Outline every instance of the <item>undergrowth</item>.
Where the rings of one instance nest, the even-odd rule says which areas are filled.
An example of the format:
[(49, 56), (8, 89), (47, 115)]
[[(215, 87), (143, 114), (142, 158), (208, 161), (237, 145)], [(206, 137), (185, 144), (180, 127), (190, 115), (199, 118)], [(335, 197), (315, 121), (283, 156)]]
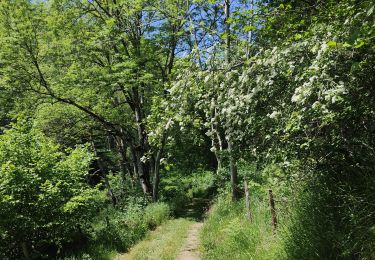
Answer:
[[(239, 172), (243, 177), (248, 179), (251, 197), (252, 222), (246, 218), (245, 203), (243, 199), (233, 203), (229, 196), (229, 187), (222, 189), (215, 203), (205, 224), (201, 235), (203, 259), (221, 259), (222, 255), (229, 259), (297, 259), (345, 259), (364, 260), (375, 259), (375, 229), (374, 182), (375, 178), (356, 172), (351, 173), (340, 171), (326, 171), (315, 169), (313, 171), (296, 167), (288, 172), (281, 168), (270, 164), (255, 175), (255, 171), (248, 165), (240, 165)], [(273, 234), (267, 191), (266, 187), (274, 187), (274, 191), (278, 224), (277, 232)]]
[(164, 203), (155, 203), (145, 206), (135, 203), (134, 203), (121, 210), (112, 208), (102, 211), (101, 213), (95, 221), (88, 240), (85, 245), (80, 249), (66, 257), (63, 259), (110, 259), (119, 252), (125, 252), (132, 246), (146, 235), (148, 231), (153, 229), (168, 219), (170, 214), (170, 209), (168, 205)]
[(214, 185), (215, 178), (214, 174), (210, 171), (199, 170), (190, 174), (186, 174), (182, 172), (177, 171), (169, 173), (168, 178), (161, 179), (161, 200), (166, 202), (170, 205), (173, 212), (175, 216), (184, 216), (183, 212), (185, 211), (187, 205), (192, 202), (193, 198), (205, 198), (210, 199), (215, 193), (215, 183)]
[(267, 200), (266, 193), (263, 197), (259, 195), (253, 196), (252, 201), (252, 222), (246, 217), (245, 204), (243, 200), (236, 202), (231, 202), (228, 196), (219, 196), (215, 204), (212, 208), (209, 216), (203, 228), (201, 235), (201, 243), (203, 254), (203, 259), (220, 259), (224, 256), (228, 259), (280, 259), (283, 254), (281, 246), (280, 238), (278, 234), (274, 234), (271, 225), (271, 218), (267, 204)]

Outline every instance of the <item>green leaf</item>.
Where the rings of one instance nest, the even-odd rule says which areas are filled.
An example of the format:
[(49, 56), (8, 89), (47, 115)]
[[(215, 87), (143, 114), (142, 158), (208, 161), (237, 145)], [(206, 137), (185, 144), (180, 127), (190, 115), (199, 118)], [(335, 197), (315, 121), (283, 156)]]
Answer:
[(228, 34), (227, 33), (223, 33), (222, 35), (221, 33), (221, 39), (225, 40), (226, 38), (227, 40)]
[(302, 35), (300, 34), (295, 34), (294, 36), (294, 40), (298, 40), (302, 39)]
[(328, 41), (327, 43), (328, 47), (336, 47), (337, 46), (337, 42), (335, 41)]
[(109, 18), (111, 19), (108, 19), (105, 21), (108, 27), (111, 28), (113, 27), (115, 23), (115, 19), (113, 18)]
[(354, 62), (351, 67), (351, 72), (355, 72), (361, 69), (361, 67), (359, 62)]
[(361, 48), (364, 44), (365, 46), (365, 41), (361, 38), (359, 39), (357, 39), (355, 43), (354, 48)]
[(375, 5), (374, 5), (371, 7), (370, 8), (367, 12), (367, 16), (369, 16), (373, 13)]
[(247, 25), (246, 26), (245, 25), (243, 29), (245, 32), (254, 31), (252, 30), (256, 29), (256, 27), (251, 25)]

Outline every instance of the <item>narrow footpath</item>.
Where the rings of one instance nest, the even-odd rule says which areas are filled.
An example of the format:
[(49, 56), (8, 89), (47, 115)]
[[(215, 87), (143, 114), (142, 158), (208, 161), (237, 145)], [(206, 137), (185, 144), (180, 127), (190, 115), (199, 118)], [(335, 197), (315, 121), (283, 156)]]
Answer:
[(192, 224), (189, 230), (185, 245), (184, 246), (181, 250), (177, 258), (179, 260), (198, 260), (200, 259), (199, 246), (199, 232), (203, 225), (203, 223), (200, 222)]
[(169, 220), (147, 235), (145, 239), (136, 244), (128, 253), (117, 255), (113, 260), (197, 260), (201, 259), (199, 250), (200, 244), (199, 236), (201, 228), (203, 227), (203, 218), (208, 206), (209, 200), (201, 198), (194, 198), (176, 217), (176, 219)]

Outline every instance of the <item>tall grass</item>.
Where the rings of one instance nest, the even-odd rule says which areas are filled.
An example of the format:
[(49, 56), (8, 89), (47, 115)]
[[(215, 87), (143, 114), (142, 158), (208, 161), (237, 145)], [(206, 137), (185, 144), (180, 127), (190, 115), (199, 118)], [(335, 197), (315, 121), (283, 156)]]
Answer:
[(129, 254), (116, 258), (117, 259), (123, 259), (142, 260), (146, 259), (171, 260), (176, 259), (177, 256), (182, 247), (185, 242), (189, 227), (194, 223), (185, 219), (174, 219), (167, 222), (148, 235), (144, 240), (139, 243), (131, 250)]
[(164, 203), (153, 203), (144, 207), (141, 205), (136, 204), (130, 205), (125, 209), (121, 210), (110, 208), (102, 212), (94, 224), (88, 241), (85, 246), (77, 250), (64, 259), (112, 259), (118, 252), (125, 252), (132, 246), (140, 240), (143, 239), (150, 229), (153, 229), (168, 219), (170, 214), (170, 209), (168, 205)]
[(160, 190), (161, 188), (160, 200), (167, 202), (170, 206), (175, 216), (178, 217), (185, 216), (186, 206), (191, 203), (194, 198), (211, 198), (215, 192), (214, 182), (215, 178), (213, 172), (201, 170), (188, 174), (185, 174), (180, 171), (174, 171), (170, 172), (168, 178), (162, 178)]
[(348, 178), (343, 172), (338, 176), (331, 172), (311, 179), (300, 192), (290, 215), (288, 230), (284, 236), (284, 243), (288, 258), (289, 259), (361, 259), (366, 260), (375, 259), (375, 210), (374, 179), (368, 178), (361, 180), (361, 176), (357, 174)]
[[(309, 259), (351, 259), (366, 260), (375, 259), (375, 194), (374, 190), (375, 178), (365, 174), (338, 172), (333, 171), (308, 173), (301, 171), (300, 176), (304, 173), (304, 178), (296, 179), (278, 187), (275, 182), (260, 180), (261, 184), (255, 183), (252, 188), (252, 200), (253, 222), (249, 222), (245, 216), (244, 200), (233, 203), (227, 195), (219, 196), (204, 226), (201, 237), (203, 254), (205, 259), (234, 259), (286, 259), (290, 260)], [(277, 213), (279, 225), (276, 234), (272, 233), (270, 212), (267, 199), (267, 193), (262, 189), (267, 186), (277, 187), (275, 190)], [(273, 168), (271, 172), (277, 172)]]
[(220, 196), (212, 208), (209, 216), (203, 228), (201, 235), (201, 243), (203, 254), (203, 259), (232, 259), (281, 259), (284, 255), (281, 241), (278, 234), (273, 234), (271, 223), (271, 217), (267, 202), (267, 193), (262, 196), (257, 195), (252, 197), (252, 208), (253, 218), (252, 223), (247, 219), (243, 200), (234, 203), (226, 196)]

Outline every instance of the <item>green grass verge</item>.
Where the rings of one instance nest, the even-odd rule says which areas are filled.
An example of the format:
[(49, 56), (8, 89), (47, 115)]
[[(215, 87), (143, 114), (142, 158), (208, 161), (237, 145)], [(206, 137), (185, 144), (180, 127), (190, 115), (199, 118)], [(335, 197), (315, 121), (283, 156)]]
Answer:
[(160, 226), (154, 231), (148, 234), (146, 239), (137, 244), (134, 248), (132, 248), (128, 254), (122, 255), (115, 258), (117, 260), (133, 260), (156, 259), (160, 260), (175, 259), (184, 243), (188, 232), (189, 227), (195, 222), (184, 219), (176, 219), (168, 221), (164, 224)]
[(254, 259), (258, 260), (265, 259), (283, 259), (282, 246), (281, 240), (278, 235), (274, 235), (270, 224), (271, 218), (266, 200), (257, 198), (252, 199), (253, 221), (250, 223), (245, 214), (244, 204), (244, 200), (234, 203), (227, 198), (220, 197), (211, 210), (211, 212), (203, 227), (201, 234), (202, 259), (222, 259), (223, 255), (227, 259), (244, 259), (249, 260)]
[(149, 232), (169, 219), (170, 209), (168, 205), (164, 203), (153, 203), (148, 205), (144, 208), (136, 204), (128, 206), (125, 210), (121, 210), (109, 209), (101, 213), (100, 218), (97, 219), (93, 225), (91, 236), (89, 241), (86, 242), (86, 245), (78, 250), (73, 251), (64, 258), (62, 258), (68, 260), (83, 259), (97, 259), (106, 260), (113, 259), (118, 253), (127, 252), (129, 248), (145, 237)]

